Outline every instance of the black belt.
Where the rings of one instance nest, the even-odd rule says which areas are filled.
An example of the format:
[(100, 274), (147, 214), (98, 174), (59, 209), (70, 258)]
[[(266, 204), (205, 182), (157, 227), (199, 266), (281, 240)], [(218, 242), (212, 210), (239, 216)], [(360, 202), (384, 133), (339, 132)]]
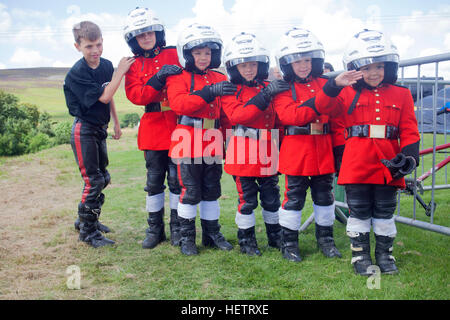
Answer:
[(246, 137), (251, 138), (257, 140), (260, 138), (261, 134), (261, 130), (263, 130), (264, 129), (259, 129), (248, 127), (239, 124), (232, 127), (234, 136)]
[(166, 106), (161, 107), (160, 101), (156, 103), (151, 103), (145, 106), (145, 112), (158, 112), (171, 110), (170, 107)]
[(346, 128), (347, 132), (347, 138), (354, 137), (367, 137), (371, 138), (390, 139), (398, 139), (399, 135), (399, 131), (397, 127), (393, 126), (383, 125), (358, 125)]
[(151, 103), (145, 106), (145, 112), (160, 112), (161, 110), (161, 106), (159, 102), (155, 103)]
[(286, 136), (293, 135), (324, 135), (329, 134), (330, 131), (328, 123), (309, 123), (308, 125), (302, 126), (286, 126), (284, 132)]
[(206, 129), (219, 129), (220, 127), (220, 123), (219, 119), (211, 119), (192, 117), (183, 115), (179, 117), (178, 124), (189, 126)]

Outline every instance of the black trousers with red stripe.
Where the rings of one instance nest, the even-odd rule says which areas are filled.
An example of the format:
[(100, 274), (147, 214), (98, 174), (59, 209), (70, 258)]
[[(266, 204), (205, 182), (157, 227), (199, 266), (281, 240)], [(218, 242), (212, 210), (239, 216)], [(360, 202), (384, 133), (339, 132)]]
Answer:
[(107, 134), (106, 126), (104, 127), (94, 126), (86, 122), (76, 118), (73, 124), (71, 135), (71, 144), (77, 164), (78, 164), (81, 175), (84, 181), (84, 186), (82, 192), (81, 203), (92, 208), (97, 208), (100, 206), (99, 197), (102, 191), (110, 182), (110, 175), (106, 168), (109, 162), (108, 159), (106, 142)]
[(147, 173), (147, 178), (145, 190), (148, 194), (150, 196), (156, 195), (162, 193), (166, 187), (164, 183), (167, 174), (167, 182), (170, 192), (174, 194), (180, 194), (181, 188), (178, 182), (177, 171), (177, 167), (168, 154), (169, 150), (145, 150), (144, 155), (146, 163)]
[(185, 161), (177, 161), (178, 175), (179, 182), (181, 186), (180, 202), (184, 204), (196, 205), (202, 201), (216, 201), (221, 195), (221, 186), (220, 181), (222, 174), (222, 163), (205, 163), (204, 159), (197, 159), (199, 163), (194, 162), (194, 159), (189, 159)]
[(235, 181), (239, 196), (238, 203), (238, 211), (242, 214), (250, 214), (257, 208), (258, 204), (257, 196), (259, 191), (261, 205), (264, 210), (274, 212), (278, 210), (280, 206), (280, 189), (278, 185), (278, 174), (273, 176), (265, 177), (245, 177), (233, 176)]

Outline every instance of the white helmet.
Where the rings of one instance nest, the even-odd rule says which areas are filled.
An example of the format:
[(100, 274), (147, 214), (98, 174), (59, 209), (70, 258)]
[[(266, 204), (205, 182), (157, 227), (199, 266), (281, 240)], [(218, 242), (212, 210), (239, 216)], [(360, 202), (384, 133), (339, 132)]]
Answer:
[(231, 82), (242, 83), (242, 78), (236, 68), (238, 64), (251, 61), (255, 61), (258, 62), (258, 72), (256, 78), (260, 80), (265, 80), (268, 76), (270, 61), (270, 55), (268, 50), (257, 40), (255, 35), (243, 32), (235, 36), (225, 49), (224, 58), (224, 62)]
[(123, 33), (125, 40), (135, 54), (139, 51), (139, 47), (136, 42), (135, 37), (140, 34), (151, 31), (154, 31), (156, 35), (156, 46), (165, 46), (165, 37), (164, 26), (161, 20), (155, 16), (155, 14), (150, 10), (146, 8), (140, 8), (138, 7), (129, 13), (126, 20), (126, 24), (123, 30)]
[(312, 74), (317, 77), (323, 73), (323, 65), (325, 54), (323, 45), (314, 34), (308, 30), (296, 27), (294, 27), (285, 33), (282, 37), (279, 46), (279, 48), (276, 53), (276, 59), (278, 67), (284, 77), (292, 78), (292, 69), (290, 66), (291, 63), (299, 60), (305, 57), (311, 57), (313, 60), (313, 67)]
[(178, 38), (177, 45), (177, 51), (180, 64), (189, 71), (192, 71), (195, 67), (191, 51), (194, 47), (201, 46), (207, 46), (211, 48), (212, 54), (210, 68), (218, 68), (221, 63), (221, 55), (223, 43), (220, 36), (212, 27), (196, 23), (190, 25), (181, 32)]
[(363, 31), (356, 34), (351, 40), (347, 48), (343, 58), (343, 62), (345, 70), (356, 70), (366, 65), (378, 62), (392, 62), (398, 69), (399, 57), (397, 49), (381, 32), (372, 30), (364, 29)]

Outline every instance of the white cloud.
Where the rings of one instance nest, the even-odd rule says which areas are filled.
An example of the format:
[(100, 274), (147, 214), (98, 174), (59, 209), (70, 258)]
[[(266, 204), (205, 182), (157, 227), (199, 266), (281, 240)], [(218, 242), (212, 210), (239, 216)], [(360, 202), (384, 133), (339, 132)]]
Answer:
[(6, 11), (7, 7), (4, 4), (0, 3), (0, 30), (3, 31), (8, 31), (11, 25), (11, 18), (10, 14)]
[(6, 65), (2, 63), (0, 63), (0, 69), (7, 69)]
[(444, 41), (445, 49), (448, 51), (450, 51), (450, 32), (449, 32), (447, 33), (446, 33)]
[(70, 63), (64, 62), (57, 60), (59, 61), (54, 61), (51, 66), (56, 68), (67, 67), (71, 67), (72, 65)]
[(52, 60), (48, 58), (42, 56), (40, 52), (33, 50), (29, 50), (25, 48), (17, 48), (12, 56), (9, 61), (14, 65), (18, 67), (42, 67), (51, 65)]

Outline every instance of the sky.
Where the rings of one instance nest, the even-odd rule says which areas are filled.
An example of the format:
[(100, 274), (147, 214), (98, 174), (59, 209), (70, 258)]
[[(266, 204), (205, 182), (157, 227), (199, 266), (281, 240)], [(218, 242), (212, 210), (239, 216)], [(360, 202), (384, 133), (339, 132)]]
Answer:
[[(450, 2), (446, 0), (370, 0), (215, 0), (111, 1), (97, 0), (65, 1), (44, 0), (34, 1), (12, 0), (0, 0), (0, 69), (36, 67), (70, 67), (82, 56), (73, 46), (72, 26), (76, 23), (87, 19), (98, 24), (103, 31), (104, 45), (103, 57), (112, 61), (115, 67), (122, 56), (130, 56), (131, 52), (123, 37), (122, 30), (128, 13), (136, 7), (146, 7), (154, 11), (165, 24), (167, 45), (176, 45), (178, 32), (195, 21), (213, 26), (220, 34), (225, 44), (235, 35), (243, 31), (254, 33), (273, 55), (277, 47), (281, 35), (293, 26), (303, 27), (313, 32), (325, 46), (326, 61), (332, 63), (336, 70), (343, 70), (342, 57), (349, 40), (352, 36), (365, 28), (378, 30), (384, 32), (398, 48), (401, 60), (450, 52)], [(450, 61), (440, 64), (439, 73), (450, 79)], [(435, 76), (434, 65), (425, 65), (421, 72), (422, 75)], [(406, 72), (417, 75), (417, 68)], [(271, 66), (275, 65), (273, 56)]]

